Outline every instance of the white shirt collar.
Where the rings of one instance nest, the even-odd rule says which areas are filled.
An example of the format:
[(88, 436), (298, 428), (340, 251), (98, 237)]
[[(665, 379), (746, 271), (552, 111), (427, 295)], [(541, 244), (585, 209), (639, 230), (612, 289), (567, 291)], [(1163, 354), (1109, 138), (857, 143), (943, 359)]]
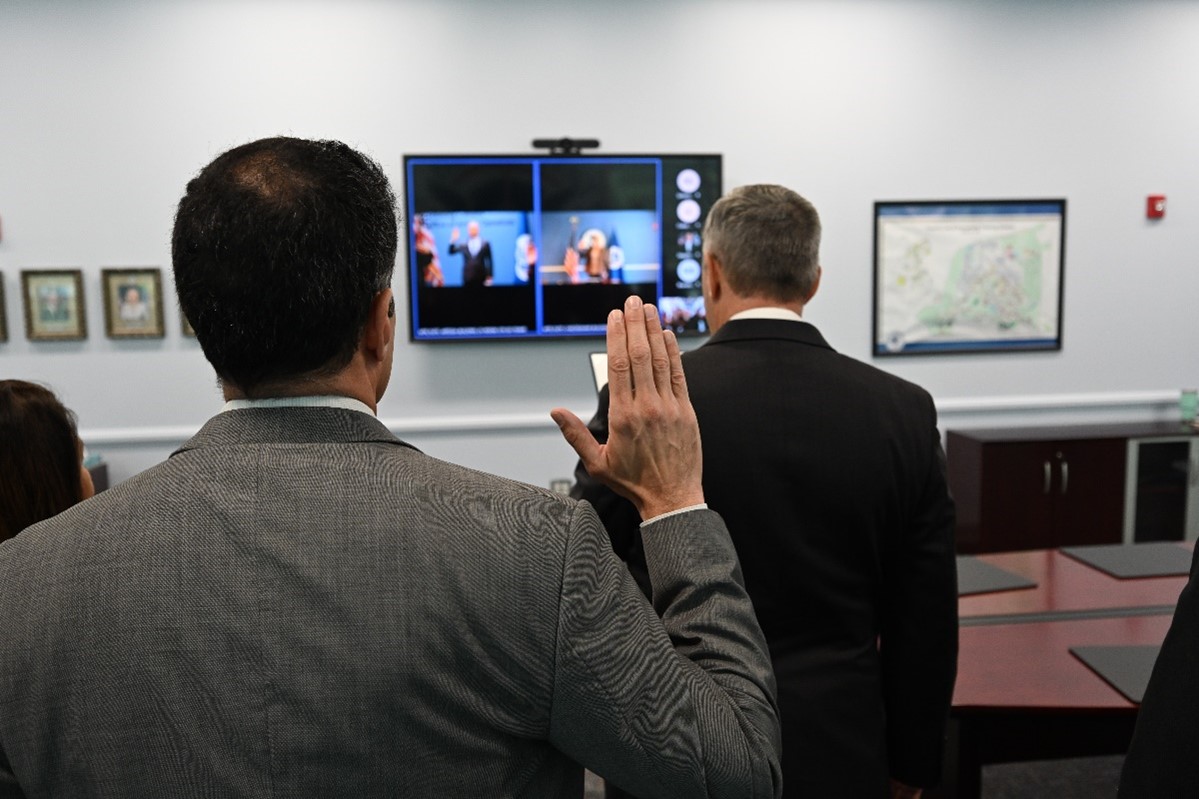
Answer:
[(744, 319), (764, 319), (793, 321), (802, 322), (802, 318), (798, 313), (786, 308), (767, 306), (749, 309), (739, 312), (731, 316), (728, 321)]
[(222, 412), (245, 409), (293, 407), (327, 407), (358, 411), (374, 417), (375, 413), (365, 403), (351, 397), (328, 395), (321, 396), (304, 396), (250, 399), (236, 399), (227, 401), (222, 408)]

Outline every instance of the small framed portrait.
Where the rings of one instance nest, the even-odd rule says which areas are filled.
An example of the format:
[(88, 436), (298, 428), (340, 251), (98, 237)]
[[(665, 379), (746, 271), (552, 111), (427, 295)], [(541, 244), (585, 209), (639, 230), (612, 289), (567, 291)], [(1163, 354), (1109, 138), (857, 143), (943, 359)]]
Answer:
[(6, 308), (5, 290), (3, 274), (0, 272), (0, 343), (4, 343), (8, 341), (8, 332)]
[(102, 271), (106, 334), (110, 338), (163, 338), (165, 334), (163, 315), (161, 270), (156, 268), (107, 268)]
[(87, 337), (82, 271), (78, 269), (57, 270), (21, 270), (21, 277), (27, 338), (32, 341), (82, 340)]

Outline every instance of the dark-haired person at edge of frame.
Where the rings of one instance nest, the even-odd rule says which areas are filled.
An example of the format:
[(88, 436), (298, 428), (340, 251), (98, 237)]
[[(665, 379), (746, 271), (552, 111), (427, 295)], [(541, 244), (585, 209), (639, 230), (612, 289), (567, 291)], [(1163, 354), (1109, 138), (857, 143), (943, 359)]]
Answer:
[(374, 415), (391, 376), (396, 336), (392, 279), (397, 241), (395, 199), (379, 165), (342, 143), (276, 138), (246, 144), (219, 156), (189, 183), (176, 215), (171, 254), (179, 301), (222, 385), (226, 406), (166, 461), (0, 546), (0, 618), (6, 620), (0, 674), (0, 796), (63, 797), (579, 797), (584, 766), (642, 797), (776, 797), (781, 789), (778, 726), (769, 656), (722, 520), (703, 505), (699, 434), (683, 381), (677, 341), (660, 328), (656, 310), (634, 297), (607, 319), (613, 434), (599, 445), (576, 416), (558, 408), (550, 413), (588, 468), (633, 502), (643, 516), (647, 560), (656, 595), (651, 607), (612, 550), (590, 505), (427, 456), (394, 436)]
[[(933, 400), (922, 388), (835, 352), (801, 313), (820, 285), (820, 220), (813, 205), (782, 186), (755, 185), (738, 188), (714, 203), (703, 229), (703, 292), (712, 338), (681, 358), (703, 438), (704, 490), (709, 505), (726, 520), (744, 571), (746, 585), (770, 647), (778, 687), (786, 794), (793, 797), (911, 797), (940, 780), (946, 725), (956, 672), (957, 606), (953, 503), (949, 496)], [(616, 552), (645, 580), (635, 509), (596, 481), (580, 463), (573, 495), (591, 501), (606, 524)], [(608, 434), (609, 397), (603, 393), (590, 426), (600, 441)]]
[(1199, 548), (1192, 557), (1189, 580), (1179, 596), (1171, 624), (1156, 660), (1137, 715), (1135, 729), (1122, 769), (1118, 792), (1119, 799), (1190, 799), (1199, 791)]
[(82, 465), (82, 443), (78, 436), (74, 414), (62, 405), (52, 391), (40, 385), (20, 380), (0, 380), (0, 542), (13, 537), (29, 526), (58, 514), (95, 493), (90, 473)]

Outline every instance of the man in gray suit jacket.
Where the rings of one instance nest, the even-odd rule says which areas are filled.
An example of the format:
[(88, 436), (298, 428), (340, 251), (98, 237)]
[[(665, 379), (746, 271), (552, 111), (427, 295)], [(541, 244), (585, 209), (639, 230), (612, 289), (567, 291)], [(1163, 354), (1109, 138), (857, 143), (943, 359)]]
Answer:
[(191, 180), (177, 212), (171, 252), (179, 300), (221, 382), (227, 405), (167, 461), (0, 546), (0, 796), (79, 797), (539, 797), (580, 796), (583, 765), (641, 797), (770, 797), (779, 794), (778, 727), (769, 660), (723, 521), (702, 505), (698, 432), (683, 380), (677, 344), (636, 297), (608, 320), (612, 392), (611, 438), (600, 446), (577, 417), (558, 408), (551, 413), (592, 473), (629, 498), (640, 511), (654, 600), (651, 608), (614, 554), (591, 506), (428, 457), (393, 436), (373, 415), (390, 377), (396, 331), (391, 279), (396, 249), (394, 198), (379, 165), (340, 143), (270, 138), (228, 151)]

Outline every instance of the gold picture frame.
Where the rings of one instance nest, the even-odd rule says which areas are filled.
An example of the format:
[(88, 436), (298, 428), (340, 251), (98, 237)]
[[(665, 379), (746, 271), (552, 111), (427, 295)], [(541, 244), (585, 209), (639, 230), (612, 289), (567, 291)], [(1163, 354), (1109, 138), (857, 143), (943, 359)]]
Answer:
[(107, 337), (114, 339), (135, 338), (163, 338), (165, 334), (162, 294), (162, 271), (158, 268), (104, 268), (101, 273), (105, 318), (105, 329)]
[(0, 343), (6, 343), (8, 340), (8, 332), (5, 291), (4, 278), (3, 273), (0, 273)]
[(26, 332), (27, 338), (32, 341), (61, 341), (82, 340), (87, 338), (86, 312), (82, 274), (80, 269), (21, 270), (21, 280)]

